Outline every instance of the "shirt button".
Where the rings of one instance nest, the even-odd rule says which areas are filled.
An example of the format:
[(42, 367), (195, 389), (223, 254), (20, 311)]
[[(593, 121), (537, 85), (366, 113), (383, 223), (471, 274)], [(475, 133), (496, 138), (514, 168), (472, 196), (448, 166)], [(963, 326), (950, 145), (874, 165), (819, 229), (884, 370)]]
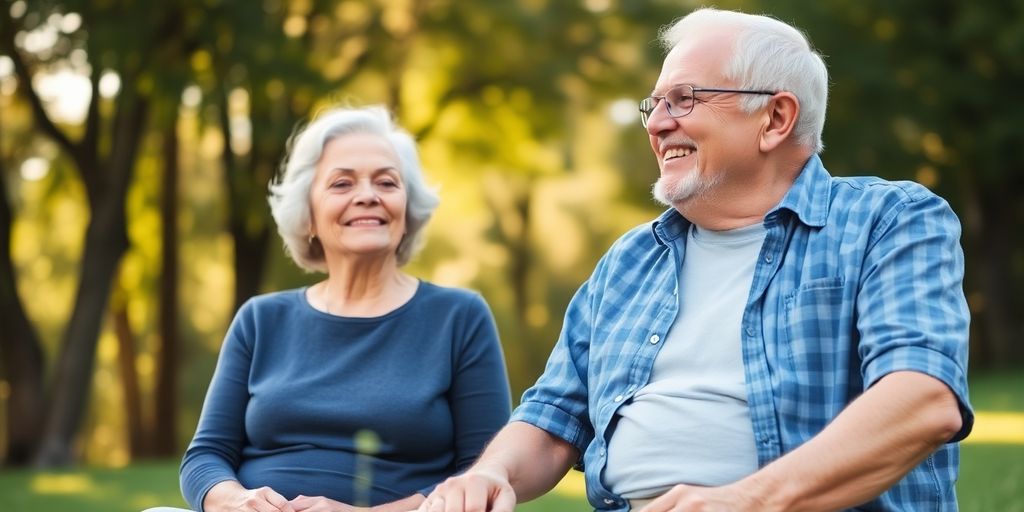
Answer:
[(660, 336), (656, 334), (655, 334), (651, 336), (649, 340), (651, 344), (657, 344), (660, 340)]
[(773, 259), (772, 255), (768, 254), (769, 255), (766, 255), (764, 259), (766, 263), (771, 263)]
[(748, 336), (754, 336), (755, 332), (753, 328), (749, 327), (747, 327), (745, 331)]
[(624, 396), (623, 395), (619, 395), (614, 398), (614, 402), (619, 403), (617, 402), (621, 402), (624, 398)]
[(610, 498), (606, 498), (603, 500), (605, 504), (610, 505), (614, 504), (615, 502), (616, 501)]

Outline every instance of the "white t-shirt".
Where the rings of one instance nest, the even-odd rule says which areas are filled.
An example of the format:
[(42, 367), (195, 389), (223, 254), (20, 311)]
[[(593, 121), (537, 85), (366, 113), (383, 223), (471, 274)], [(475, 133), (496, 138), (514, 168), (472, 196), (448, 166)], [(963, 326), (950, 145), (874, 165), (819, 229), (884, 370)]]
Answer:
[(679, 276), (680, 310), (654, 363), (649, 382), (618, 410), (608, 449), (608, 462), (602, 478), (608, 489), (628, 499), (646, 498), (664, 493), (677, 483), (716, 486), (733, 482), (757, 471), (757, 455), (752, 425), (749, 414), (741, 347), (740, 324), (752, 282), (754, 269), (765, 235), (765, 228), (760, 223), (743, 228), (717, 232), (691, 227)]

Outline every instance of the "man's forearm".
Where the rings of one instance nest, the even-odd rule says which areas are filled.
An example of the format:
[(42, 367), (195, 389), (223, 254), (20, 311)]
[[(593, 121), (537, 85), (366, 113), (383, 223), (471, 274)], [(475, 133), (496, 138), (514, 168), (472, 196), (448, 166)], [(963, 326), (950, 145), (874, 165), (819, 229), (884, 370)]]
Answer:
[(518, 502), (531, 500), (549, 491), (558, 483), (578, 457), (578, 451), (570, 444), (531, 424), (520, 422), (511, 422), (498, 433), (470, 471), (479, 470), (498, 474), (507, 480), (515, 491)]
[(737, 491), (748, 495), (765, 510), (833, 510), (851, 507), (870, 500), (882, 493), (958, 432), (962, 422), (956, 397), (943, 383), (929, 376), (914, 372), (896, 372), (883, 378), (854, 401), (819, 434), (797, 449), (775, 461), (753, 475), (732, 485)]

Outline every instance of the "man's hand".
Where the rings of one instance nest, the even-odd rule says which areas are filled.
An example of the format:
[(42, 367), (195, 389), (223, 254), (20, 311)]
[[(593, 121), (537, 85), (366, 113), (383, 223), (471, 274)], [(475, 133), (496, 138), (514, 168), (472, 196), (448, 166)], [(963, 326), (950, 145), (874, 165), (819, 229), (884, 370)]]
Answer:
[(436, 487), (415, 512), (513, 512), (518, 499), (529, 500), (544, 494), (554, 487), (580, 455), (573, 445), (533, 425), (513, 420), (498, 433), (472, 467), (462, 475), (451, 477)]
[(516, 504), (516, 495), (506, 476), (498, 472), (492, 472), (482, 468), (473, 469), (462, 475), (451, 477), (437, 487), (418, 508), (416, 512), (513, 512)]
[(640, 510), (640, 512), (739, 512), (760, 510), (754, 500), (746, 497), (733, 486), (715, 487), (702, 487), (686, 485), (677, 485), (670, 490)]

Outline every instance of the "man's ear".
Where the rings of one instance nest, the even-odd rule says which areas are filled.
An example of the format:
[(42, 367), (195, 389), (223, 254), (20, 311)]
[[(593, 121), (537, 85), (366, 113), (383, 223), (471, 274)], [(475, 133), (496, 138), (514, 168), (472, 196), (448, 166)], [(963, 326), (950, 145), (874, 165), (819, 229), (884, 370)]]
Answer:
[(791, 136), (797, 121), (800, 109), (799, 102), (795, 95), (786, 91), (775, 94), (769, 102), (766, 112), (766, 122), (760, 140), (760, 151), (765, 152), (772, 151), (785, 141)]

